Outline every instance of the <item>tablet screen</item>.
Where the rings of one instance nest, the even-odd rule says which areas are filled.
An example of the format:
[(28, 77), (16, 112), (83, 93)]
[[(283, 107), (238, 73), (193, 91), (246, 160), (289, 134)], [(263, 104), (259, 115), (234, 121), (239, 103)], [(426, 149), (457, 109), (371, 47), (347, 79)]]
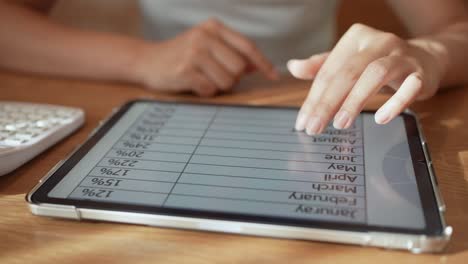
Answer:
[(379, 226), (424, 229), (426, 224), (417, 185), (403, 118), (399, 117), (384, 127), (376, 124), (371, 113), (362, 113), (350, 129), (336, 130), (329, 126), (322, 135), (310, 136), (293, 130), (297, 109), (178, 104), (151, 102), (136, 102), (47, 195), (53, 198), (72, 199), (169, 208), (180, 208), (201, 211), (333, 222), (352, 223)]

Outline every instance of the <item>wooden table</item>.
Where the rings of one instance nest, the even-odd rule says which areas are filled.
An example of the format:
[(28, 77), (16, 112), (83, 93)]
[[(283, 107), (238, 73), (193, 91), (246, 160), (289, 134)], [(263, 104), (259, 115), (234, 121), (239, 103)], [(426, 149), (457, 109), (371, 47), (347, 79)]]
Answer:
[[(454, 230), (453, 238), (445, 254), (431, 255), (415, 255), (405, 252), (326, 243), (288, 240), (193, 231), (187, 231), (132, 225), (64, 220), (34, 216), (28, 211), (24, 196), (50, 168), (69, 153), (77, 144), (82, 143), (93, 128), (115, 107), (131, 99), (144, 97), (148, 98), (171, 99), (194, 101), (199, 100), (191, 95), (175, 96), (152, 93), (127, 84), (103, 83), (70, 80), (50, 79), (0, 72), (0, 100), (17, 100), (74, 106), (83, 108), (87, 115), (86, 125), (76, 133), (12, 173), (0, 178), (0, 263), (216, 263), (328, 263), (349, 263), (353, 261), (363, 263), (468, 263), (468, 179), (468, 145), (468, 89), (460, 88), (441, 93), (430, 101), (416, 103), (413, 108), (420, 115), (431, 151), (440, 186), (448, 208), (446, 218)], [(204, 101), (265, 105), (294, 105), (299, 106), (307, 92), (308, 84), (300, 82), (285, 81), (269, 85), (252, 84), (233, 93)], [(376, 108), (386, 97), (377, 96), (370, 104), (370, 108)]]

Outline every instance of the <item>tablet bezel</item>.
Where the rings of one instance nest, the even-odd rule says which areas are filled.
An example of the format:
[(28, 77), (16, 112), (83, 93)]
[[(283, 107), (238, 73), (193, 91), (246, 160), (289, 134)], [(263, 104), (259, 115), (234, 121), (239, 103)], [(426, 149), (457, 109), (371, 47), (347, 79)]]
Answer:
[[(414, 234), (432, 236), (441, 236), (444, 231), (444, 225), (437, 201), (429, 171), (430, 167), (423, 150), (422, 136), (419, 130), (416, 117), (409, 113), (401, 114), (404, 121), (412, 159), (414, 165), (417, 184), (423, 210), (426, 225), (424, 229), (416, 229), (380, 226), (330, 221), (295, 219), (278, 217), (251, 215), (236, 213), (195, 210), (119, 203), (49, 197), (48, 194), (88, 152), (118, 121), (135, 103), (144, 102), (197, 105), (207, 105), (216, 106), (221, 104), (208, 104), (150, 100), (135, 100), (125, 104), (88, 138), (86, 142), (82, 145), (29, 196), (30, 202), (34, 204), (45, 204), (68, 205), (80, 208), (149, 214), (206, 219), (267, 224), (286, 226), (338, 230), (360, 232), (383, 232), (401, 234)], [(298, 109), (294, 107), (235, 105), (228, 106), (247, 108), (280, 109)], [(362, 113), (374, 113), (371, 111), (365, 111)]]

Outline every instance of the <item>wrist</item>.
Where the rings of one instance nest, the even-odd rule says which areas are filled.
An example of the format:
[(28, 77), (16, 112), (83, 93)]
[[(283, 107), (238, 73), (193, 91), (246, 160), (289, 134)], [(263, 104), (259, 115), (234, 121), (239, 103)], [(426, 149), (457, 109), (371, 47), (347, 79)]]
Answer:
[(128, 64), (123, 64), (121, 71), (122, 75), (126, 81), (140, 85), (144, 84), (144, 78), (145, 74), (144, 73), (147, 69), (145, 61), (146, 61), (150, 50), (154, 46), (146, 41), (140, 40), (135, 40), (132, 44), (128, 46), (128, 52), (129, 56), (128, 59)]

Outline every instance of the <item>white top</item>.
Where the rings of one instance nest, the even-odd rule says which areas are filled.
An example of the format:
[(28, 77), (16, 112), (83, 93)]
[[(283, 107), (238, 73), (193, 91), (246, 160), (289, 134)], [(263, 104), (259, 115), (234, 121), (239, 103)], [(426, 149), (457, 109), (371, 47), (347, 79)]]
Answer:
[(216, 18), (232, 28), (245, 35), (255, 42), (268, 58), (277, 66), (280, 71), (285, 71), (286, 62), (293, 58), (306, 58), (316, 53), (325, 51), (329, 49), (335, 36), (335, 14), (338, 0), (140, 0), (140, 5), (143, 17), (143, 30), (145, 38), (153, 40), (161, 40), (171, 38), (184, 31), (210, 18)]

